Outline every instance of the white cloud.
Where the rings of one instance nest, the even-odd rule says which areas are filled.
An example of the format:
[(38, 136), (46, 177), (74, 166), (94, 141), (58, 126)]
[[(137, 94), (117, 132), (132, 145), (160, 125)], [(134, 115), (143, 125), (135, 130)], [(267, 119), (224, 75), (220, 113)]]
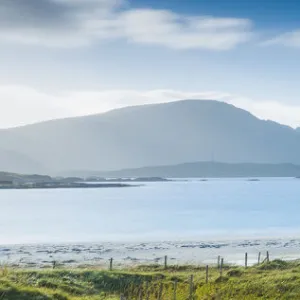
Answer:
[(256, 101), (243, 97), (221, 92), (210, 91), (204, 92), (190, 92), (171, 90), (148, 90), (144, 91), (132, 90), (108, 90), (92, 91), (70, 92), (56, 96), (40, 92), (32, 88), (19, 86), (0, 86), (0, 128), (12, 127), (40, 121), (58, 118), (86, 115), (100, 113), (116, 108), (133, 105), (167, 102), (184, 99), (207, 99), (223, 101), (244, 109), (263, 119), (268, 119), (296, 127), (300, 125), (300, 106), (290, 106), (273, 101)]
[[(57, 47), (66, 47), (85, 46), (95, 42), (114, 39), (124, 39), (133, 43), (157, 45), (175, 49), (195, 49), (228, 50), (249, 40), (252, 35), (252, 23), (249, 19), (229, 18), (223, 18), (197, 15), (192, 17), (175, 13), (169, 10), (142, 9), (126, 8), (121, 5), (125, 2), (121, 0), (40, 0), (39, 4), (34, 0), (30, 0), (26, 6), (18, 0), (12, 0), (7, 4), (0, 4), (2, 22), (4, 26), (0, 26), (0, 41)], [(22, 17), (18, 12), (22, 7), (25, 11)]]
[(218, 18), (208, 16), (188, 17), (164, 10), (141, 9), (128, 11), (120, 14), (119, 19), (123, 25), (124, 36), (131, 41), (139, 43), (163, 45), (172, 48), (179, 49), (202, 48), (217, 50), (227, 50), (247, 41), (250, 37), (251, 21), (244, 19)]
[(264, 42), (263, 41), (263, 45), (267, 45), (265, 46), (272, 45), (280, 45), (288, 47), (291, 47), (300, 48), (300, 30), (294, 30), (296, 31), (289, 32), (282, 34)]
[(300, 105), (289, 105), (281, 103), (271, 100), (251, 101), (250, 99), (240, 98), (231, 100), (232, 104), (245, 109), (249, 111), (256, 116), (262, 119), (271, 120), (279, 122), (279, 123), (288, 125), (295, 128), (300, 126)]
[(64, 117), (69, 115), (69, 109), (64, 104), (60, 105), (59, 100), (55, 97), (40, 92), (28, 87), (11, 85), (9, 86), (0, 86), (0, 104), (1, 108), (0, 113), (0, 128), (15, 126), (56, 118)]

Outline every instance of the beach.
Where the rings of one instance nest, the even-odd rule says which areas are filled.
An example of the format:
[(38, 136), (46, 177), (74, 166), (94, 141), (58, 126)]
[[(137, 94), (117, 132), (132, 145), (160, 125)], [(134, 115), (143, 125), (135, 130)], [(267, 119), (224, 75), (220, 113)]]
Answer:
[(116, 268), (131, 266), (157, 264), (163, 264), (166, 255), (170, 265), (212, 265), (217, 263), (218, 256), (223, 257), (226, 264), (239, 265), (243, 265), (246, 251), (248, 254), (248, 264), (252, 265), (257, 263), (259, 251), (261, 254), (261, 260), (265, 259), (267, 250), (272, 259), (292, 260), (300, 258), (300, 240), (284, 239), (266, 239), (262, 240), (246, 240), (203, 242), (177, 242), (135, 243), (98, 243), (55, 244), (17, 245), (7, 245), (0, 246), (0, 261), (2, 265), (20, 268), (40, 268), (51, 267), (54, 261), (60, 266), (68, 268), (72, 268), (88, 266), (108, 268), (110, 259), (113, 258), (113, 263)]

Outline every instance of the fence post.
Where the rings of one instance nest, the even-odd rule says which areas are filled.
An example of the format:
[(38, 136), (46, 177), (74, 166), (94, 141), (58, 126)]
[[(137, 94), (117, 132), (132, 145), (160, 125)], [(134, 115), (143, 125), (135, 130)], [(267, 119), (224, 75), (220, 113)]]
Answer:
[(268, 264), (270, 260), (269, 255), (269, 251), (267, 251), (267, 256), (266, 260), (267, 258), (267, 262)]
[(139, 300), (143, 300), (143, 291), (142, 286), (139, 290)]
[(109, 261), (110, 265), (109, 263), (109, 270), (112, 271), (113, 269), (113, 259), (112, 257)]
[(168, 256), (165, 256), (164, 259), (164, 268), (166, 271), (168, 264), (167, 265)]
[(220, 262), (221, 258), (222, 257), (218, 256), (217, 264), (217, 268), (220, 269)]
[(246, 251), (245, 256), (245, 267), (247, 270), (248, 264), (248, 254)]
[(220, 277), (222, 277), (223, 273), (223, 268), (224, 260), (222, 257), (220, 267)]
[(208, 279), (209, 273), (209, 267), (207, 264), (206, 269), (206, 284), (208, 284), (208, 281), (209, 277)]
[(194, 285), (193, 281), (194, 277), (192, 274), (190, 277), (190, 288), (189, 295), (190, 293), (189, 298), (189, 300), (192, 300), (193, 298)]
[(145, 294), (145, 299), (148, 300), (149, 300), (149, 295), (150, 297), (149, 292), (149, 283), (150, 282), (146, 281)]
[(258, 257), (258, 266), (260, 264), (261, 256), (261, 252), (259, 252)]
[(120, 296), (120, 300), (126, 300), (126, 299), (122, 293)]
[(161, 281), (159, 291), (158, 300), (162, 300), (163, 290), (163, 284)]
[(173, 300), (176, 300), (177, 298), (177, 280), (175, 280), (174, 283), (173, 296)]

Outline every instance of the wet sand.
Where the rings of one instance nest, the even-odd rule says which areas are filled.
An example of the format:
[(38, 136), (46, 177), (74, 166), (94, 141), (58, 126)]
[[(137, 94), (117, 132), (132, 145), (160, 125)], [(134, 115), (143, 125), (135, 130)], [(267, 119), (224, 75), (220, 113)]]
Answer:
[(243, 265), (245, 252), (247, 252), (249, 265), (257, 263), (259, 251), (263, 260), (268, 250), (272, 259), (278, 259), (291, 260), (300, 258), (300, 239), (266, 239), (262, 240), (246, 240), (203, 242), (167, 242), (145, 243), (93, 243), (59, 244), (53, 245), (49, 244), (25, 245), (4, 245), (0, 246), (0, 263), (4, 266), (22, 268), (42, 268), (51, 267), (54, 260), (59, 265), (68, 268), (72, 268), (82, 266), (94, 266), (108, 268), (110, 258), (114, 258), (114, 267), (136, 266), (142, 264), (163, 264), (164, 256), (168, 255), (168, 264), (175, 265), (189, 264), (196, 265), (215, 264), (219, 255), (224, 258), (225, 263), (237, 265)]

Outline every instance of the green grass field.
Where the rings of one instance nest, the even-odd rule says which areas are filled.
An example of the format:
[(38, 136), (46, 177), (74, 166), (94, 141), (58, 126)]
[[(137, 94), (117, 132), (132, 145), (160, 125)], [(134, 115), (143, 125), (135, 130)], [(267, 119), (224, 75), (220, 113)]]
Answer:
[[(144, 266), (133, 269), (118, 271), (103, 271), (94, 269), (88, 270), (84, 269), (70, 270), (61, 269), (49, 270), (13, 270), (5, 268), (0, 269), (0, 300), (39, 300), (54, 299), (58, 300), (109, 299), (119, 299), (122, 293), (127, 300), (138, 299), (160, 300), (175, 299), (182, 300), (191, 299), (300, 299), (300, 261), (286, 262), (278, 260), (246, 269), (235, 267), (224, 267), (222, 278), (216, 267), (209, 268), (209, 281), (207, 285), (205, 268), (185, 266), (179, 267), (170, 267), (164, 271), (161, 266)], [(173, 290), (176, 285), (176, 298)], [(193, 275), (193, 284), (191, 284), (191, 275)]]

